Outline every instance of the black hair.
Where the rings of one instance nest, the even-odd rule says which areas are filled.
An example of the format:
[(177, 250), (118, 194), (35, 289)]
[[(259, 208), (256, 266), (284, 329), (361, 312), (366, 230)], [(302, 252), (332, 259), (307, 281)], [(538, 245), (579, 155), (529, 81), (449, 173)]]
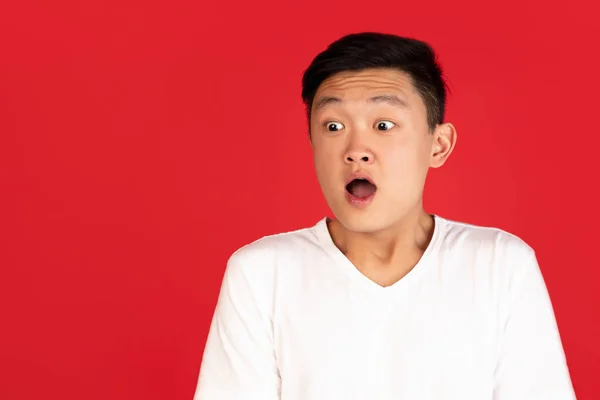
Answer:
[(338, 73), (349, 71), (360, 71), (372, 68), (390, 68), (400, 70), (409, 76), (415, 88), (423, 100), (427, 110), (427, 120), (429, 128), (433, 131), (437, 125), (444, 122), (447, 92), (447, 85), (444, 79), (442, 69), (437, 60), (437, 55), (428, 43), (415, 39), (390, 34), (371, 32), (349, 34), (330, 44), (327, 48), (316, 56), (304, 73), (302, 80), (302, 98), (306, 108), (309, 124), (314, 97), (320, 85), (328, 78)]

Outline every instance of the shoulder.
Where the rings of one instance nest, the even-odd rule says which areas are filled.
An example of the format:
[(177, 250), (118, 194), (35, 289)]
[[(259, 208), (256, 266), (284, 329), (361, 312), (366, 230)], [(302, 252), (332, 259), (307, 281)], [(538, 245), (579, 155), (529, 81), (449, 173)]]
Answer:
[(519, 236), (506, 230), (497, 227), (476, 225), (442, 218), (440, 223), (442, 233), (439, 248), (439, 268), (456, 274), (463, 282), (468, 282), (472, 279), (485, 287), (494, 287), (498, 289), (498, 293), (505, 293), (532, 275), (539, 275), (540, 273), (535, 250), (523, 239)]
[(470, 288), (477, 292), (486, 293), (496, 299), (503, 307), (507, 307), (526, 282), (541, 281), (542, 277), (535, 250), (524, 239), (513, 233), (497, 227), (476, 225), (463, 222), (445, 219), (441, 219), (443, 238), (441, 242), (439, 254), (439, 269), (451, 273), (454, 277), (453, 282), (459, 282), (461, 287)]
[(503, 259), (520, 260), (528, 260), (535, 257), (535, 251), (525, 240), (513, 233), (505, 230), (498, 227), (490, 226), (477, 225), (465, 222), (442, 218), (439, 218), (443, 227), (443, 246), (444, 250), (453, 253), (460, 254), (463, 256), (470, 254), (475, 255), (487, 255), (498, 261)]
[(318, 230), (322, 227), (323, 221), (319, 221), (315, 225), (279, 233), (264, 236), (239, 248), (232, 253), (227, 262), (226, 276), (230, 278), (245, 278), (251, 285), (264, 287), (267, 285), (272, 288), (276, 279), (281, 279), (281, 274), (286, 270), (290, 270), (293, 264), (305, 259), (307, 255), (321, 251), (321, 237)]
[(320, 238), (317, 232), (317, 229), (321, 222), (316, 225), (274, 234), (264, 236), (237, 249), (233, 253), (230, 257), (230, 261), (237, 263), (262, 265), (279, 258), (291, 257), (299, 253), (305, 252), (307, 248), (318, 247)]

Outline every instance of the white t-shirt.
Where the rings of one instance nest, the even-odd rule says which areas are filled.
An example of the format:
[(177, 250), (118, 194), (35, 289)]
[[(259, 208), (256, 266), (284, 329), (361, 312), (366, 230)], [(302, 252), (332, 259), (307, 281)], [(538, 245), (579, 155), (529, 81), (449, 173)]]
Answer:
[(324, 218), (310, 228), (264, 237), (239, 249), (229, 259), (205, 349), (194, 399), (199, 400), (531, 400), (571, 400), (575, 397), (551, 302), (533, 250), (521, 239), (500, 229), (474, 226), (436, 216), (432, 240), (418, 264), (401, 280), (389, 287), (379, 286), (360, 272), (333, 243)]

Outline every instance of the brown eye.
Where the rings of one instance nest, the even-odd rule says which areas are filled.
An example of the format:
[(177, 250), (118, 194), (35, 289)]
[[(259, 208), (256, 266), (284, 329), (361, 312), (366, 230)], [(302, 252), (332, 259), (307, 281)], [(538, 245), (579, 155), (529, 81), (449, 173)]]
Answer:
[(328, 131), (332, 132), (336, 132), (343, 129), (343, 125), (341, 123), (333, 122), (328, 122), (326, 125)]
[(394, 127), (396, 125), (392, 122), (388, 121), (381, 121), (377, 123), (376, 128), (378, 130), (382, 131), (386, 131)]

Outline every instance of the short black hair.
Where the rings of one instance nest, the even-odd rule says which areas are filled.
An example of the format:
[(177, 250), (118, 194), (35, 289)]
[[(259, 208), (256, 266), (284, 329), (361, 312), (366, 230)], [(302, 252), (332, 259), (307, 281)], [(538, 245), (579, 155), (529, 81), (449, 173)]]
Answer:
[(320, 85), (328, 78), (338, 73), (349, 71), (360, 71), (372, 68), (390, 68), (400, 70), (408, 75), (417, 91), (423, 100), (427, 110), (427, 120), (429, 128), (433, 131), (437, 125), (444, 122), (447, 94), (448, 88), (435, 52), (429, 44), (421, 40), (384, 33), (370, 32), (363, 32), (350, 34), (342, 37), (329, 45), (326, 49), (317, 55), (304, 73), (302, 79), (302, 98), (306, 108), (309, 124), (314, 97)]

